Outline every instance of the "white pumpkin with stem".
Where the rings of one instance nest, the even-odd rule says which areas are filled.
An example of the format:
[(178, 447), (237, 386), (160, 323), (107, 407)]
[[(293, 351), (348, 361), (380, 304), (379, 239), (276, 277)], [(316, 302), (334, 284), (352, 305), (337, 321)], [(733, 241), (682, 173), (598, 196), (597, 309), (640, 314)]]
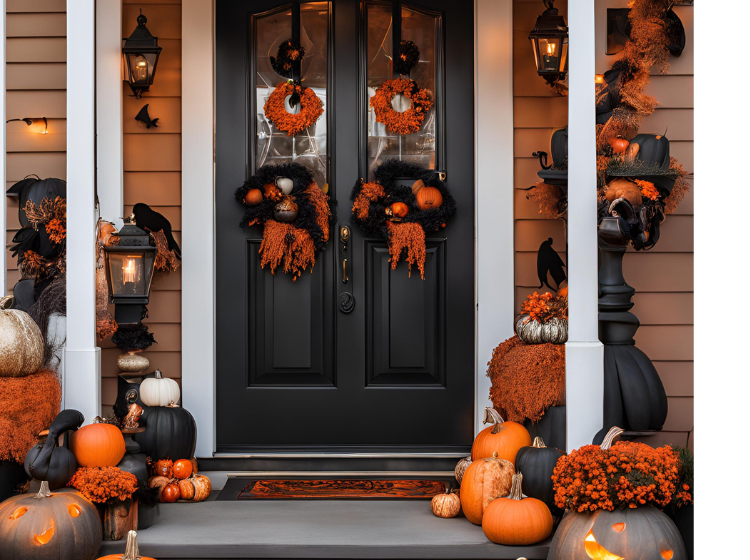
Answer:
[(21, 310), (5, 309), (13, 300), (8, 297), (3, 297), (0, 301), (0, 377), (17, 377), (29, 375), (35, 373), (42, 368), (44, 359), (44, 342), (39, 328), (30, 315)]
[(180, 399), (180, 388), (176, 381), (172, 379), (163, 377), (161, 371), (157, 368), (154, 378), (147, 378), (142, 381), (140, 388), (140, 397), (143, 403), (149, 406), (160, 407), (167, 406), (171, 403), (178, 404)]

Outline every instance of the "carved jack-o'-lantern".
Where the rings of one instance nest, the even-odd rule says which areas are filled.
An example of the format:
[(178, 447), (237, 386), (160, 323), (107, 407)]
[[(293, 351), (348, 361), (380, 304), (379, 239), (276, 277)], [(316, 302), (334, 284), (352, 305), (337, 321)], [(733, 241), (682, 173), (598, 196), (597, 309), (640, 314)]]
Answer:
[(612, 511), (599, 510), (593, 513), (581, 513), (569, 512), (563, 519), (550, 546), (548, 560), (575, 560), (589, 558), (593, 560), (630, 560), (638, 558), (660, 560), (687, 560), (687, 553), (678, 529), (668, 516), (652, 506), (642, 506), (636, 508)]
[(43, 482), (38, 494), (25, 494), (12, 497), (0, 504), (0, 548), (3, 560), (93, 560), (98, 552), (102, 538), (102, 523), (95, 506), (72, 489), (64, 489), (51, 493), (47, 482)]

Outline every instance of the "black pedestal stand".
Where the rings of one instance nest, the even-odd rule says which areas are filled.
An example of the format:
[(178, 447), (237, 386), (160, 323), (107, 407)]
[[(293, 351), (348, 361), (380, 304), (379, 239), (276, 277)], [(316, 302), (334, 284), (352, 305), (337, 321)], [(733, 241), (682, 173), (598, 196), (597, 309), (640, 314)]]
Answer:
[(667, 415), (667, 400), (665, 390), (656, 370), (648, 357), (635, 346), (634, 336), (640, 324), (638, 318), (629, 311), (633, 306), (631, 299), (636, 291), (625, 282), (622, 271), (622, 261), (627, 247), (607, 245), (600, 238), (599, 295), (599, 337), (604, 346), (604, 427), (597, 435), (593, 443), (600, 443), (607, 431), (613, 426), (618, 426), (627, 431), (654, 431), (662, 428)]

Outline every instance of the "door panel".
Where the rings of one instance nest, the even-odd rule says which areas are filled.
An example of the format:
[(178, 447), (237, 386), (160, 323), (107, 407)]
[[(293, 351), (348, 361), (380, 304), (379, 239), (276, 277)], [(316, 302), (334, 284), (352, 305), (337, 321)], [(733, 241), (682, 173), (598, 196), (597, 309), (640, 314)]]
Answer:
[[(304, 2), (217, 0), (216, 125), (217, 347), (217, 450), (231, 452), (346, 450), (393, 451), (467, 451), (473, 438), (474, 376), (473, 14), (470, 5), (443, 0), (409, 2), (395, 15), (391, 2), (343, 0)], [(261, 227), (237, 228), (242, 212), (232, 193), (262, 163), (281, 163), (292, 159), (312, 168), (319, 184), (327, 183), (338, 213), (327, 249), (318, 253), (314, 269), (293, 283), (289, 276), (260, 269), (258, 250), (262, 234)], [(416, 272), (409, 277), (405, 262), (391, 270), (386, 240), (366, 238), (351, 220), (350, 191), (357, 178), (369, 176), (373, 165), (387, 157), (399, 157), (448, 172), (448, 185), (459, 209), (444, 231), (428, 233), (425, 280)], [(369, 96), (388, 70), (387, 58), (398, 36), (420, 43), (421, 61), (412, 77), (434, 93), (434, 109), (419, 134), (396, 138), (369, 122)], [(324, 101), (325, 112), (307, 138), (277, 136), (262, 115), (263, 98), (283, 79), (273, 74), (269, 61), (278, 43), (298, 32), (311, 58), (301, 64), (300, 75)], [(346, 225), (352, 231), (345, 247), (339, 238), (339, 228)], [(383, 48), (376, 60), (369, 56), (378, 35)], [(340, 309), (341, 297), (355, 301), (352, 309)], [(368, 16), (378, 24), (368, 31)]]

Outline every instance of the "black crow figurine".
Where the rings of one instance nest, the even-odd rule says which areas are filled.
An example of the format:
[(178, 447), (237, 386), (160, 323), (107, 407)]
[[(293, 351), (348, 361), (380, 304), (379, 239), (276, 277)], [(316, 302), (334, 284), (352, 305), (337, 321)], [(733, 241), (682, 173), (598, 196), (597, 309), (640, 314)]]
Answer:
[(168, 248), (174, 252), (176, 257), (181, 260), (181, 251), (179, 246), (173, 236), (171, 223), (161, 214), (153, 210), (146, 203), (136, 203), (133, 208), (136, 224), (139, 228), (153, 232), (163, 231), (168, 244)]
[(157, 128), (157, 122), (160, 118), (151, 119), (149, 115), (148, 110), (149, 104), (145, 104), (134, 119), (145, 124), (146, 128), (149, 129), (152, 127)]
[[(540, 282), (539, 288), (545, 285), (550, 289), (557, 291), (560, 285), (566, 278), (566, 274), (564, 270), (566, 266), (557, 252), (552, 247), (553, 239), (549, 237), (546, 241), (542, 242), (538, 251), (537, 260), (537, 271)], [(548, 282), (548, 272), (557, 285), (557, 288), (552, 288)]]

